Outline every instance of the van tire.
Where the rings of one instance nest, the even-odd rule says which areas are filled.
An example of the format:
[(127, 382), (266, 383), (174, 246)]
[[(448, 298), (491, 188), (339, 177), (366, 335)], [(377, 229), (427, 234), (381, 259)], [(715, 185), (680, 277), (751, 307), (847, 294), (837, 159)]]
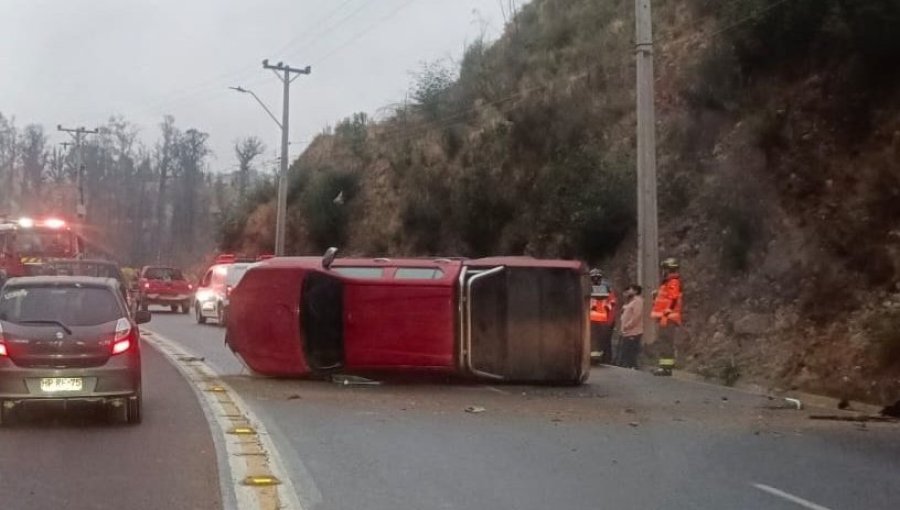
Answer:
[(194, 306), (195, 310), (195, 315), (197, 324), (206, 324), (207, 318), (202, 315), (201, 306), (199, 302), (196, 302)]

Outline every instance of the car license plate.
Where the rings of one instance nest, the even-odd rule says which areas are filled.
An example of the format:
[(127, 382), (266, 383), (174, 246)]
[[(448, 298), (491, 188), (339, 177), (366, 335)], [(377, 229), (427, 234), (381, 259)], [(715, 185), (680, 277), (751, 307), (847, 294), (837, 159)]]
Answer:
[(63, 392), (70, 392), (81, 391), (83, 388), (83, 382), (82, 378), (41, 378), (41, 390), (48, 393)]

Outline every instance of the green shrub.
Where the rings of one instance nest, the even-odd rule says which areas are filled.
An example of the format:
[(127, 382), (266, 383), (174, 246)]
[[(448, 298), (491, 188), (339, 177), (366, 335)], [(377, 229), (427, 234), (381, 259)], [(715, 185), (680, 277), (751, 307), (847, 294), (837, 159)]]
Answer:
[(730, 46), (722, 44), (716, 44), (711, 47), (695, 66), (690, 68), (683, 79), (688, 81), (682, 85), (682, 94), (690, 105), (696, 108), (703, 108), (717, 110), (730, 110), (734, 108), (735, 99), (741, 87), (740, 65), (734, 52)]
[(367, 114), (361, 112), (354, 114), (350, 117), (344, 119), (337, 124), (334, 129), (334, 135), (341, 141), (349, 146), (353, 154), (358, 157), (363, 157), (365, 153), (365, 144), (368, 132), (368, 128), (369, 120)]
[[(346, 238), (349, 215), (348, 211), (349, 203), (356, 194), (359, 178), (357, 173), (326, 168), (312, 173), (310, 177), (308, 186), (304, 189), (300, 198), (300, 208), (306, 220), (310, 240), (313, 244), (312, 248), (316, 251), (323, 251), (331, 246), (343, 246), (346, 242)], [(343, 200), (336, 200), (340, 195)]]

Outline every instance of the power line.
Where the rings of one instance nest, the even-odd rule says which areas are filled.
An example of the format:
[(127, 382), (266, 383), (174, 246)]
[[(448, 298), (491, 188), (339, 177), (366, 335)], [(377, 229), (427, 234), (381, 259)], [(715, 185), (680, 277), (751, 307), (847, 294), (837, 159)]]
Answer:
[[(307, 41), (311, 37), (309, 32), (303, 31), (299, 36), (294, 37), (284, 45), (270, 54), (277, 55), (288, 50), (299, 43)], [(356, 0), (345, 0), (325, 16), (316, 21), (315, 26), (320, 26), (328, 21), (346, 6)]]
[(316, 65), (346, 48), (351, 44), (367, 34), (379, 26), (393, 17), (416, 0), (407, 0), (392, 11), (372, 24), (357, 33), (350, 38), (315, 61)]

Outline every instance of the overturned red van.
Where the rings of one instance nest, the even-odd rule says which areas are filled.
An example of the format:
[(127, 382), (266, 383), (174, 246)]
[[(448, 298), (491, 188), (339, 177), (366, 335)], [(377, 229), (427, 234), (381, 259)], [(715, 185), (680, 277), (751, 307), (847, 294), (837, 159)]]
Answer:
[(332, 373), (363, 375), (400, 371), (419, 372), (506, 382), (580, 384), (589, 374), (588, 285), (583, 264), (575, 261), (541, 260), (525, 257), (502, 257), (482, 259), (385, 259), (335, 258), (327, 257), (273, 258), (253, 265), (232, 292), (225, 342), (246, 365), (258, 374), (285, 377), (323, 376)]

